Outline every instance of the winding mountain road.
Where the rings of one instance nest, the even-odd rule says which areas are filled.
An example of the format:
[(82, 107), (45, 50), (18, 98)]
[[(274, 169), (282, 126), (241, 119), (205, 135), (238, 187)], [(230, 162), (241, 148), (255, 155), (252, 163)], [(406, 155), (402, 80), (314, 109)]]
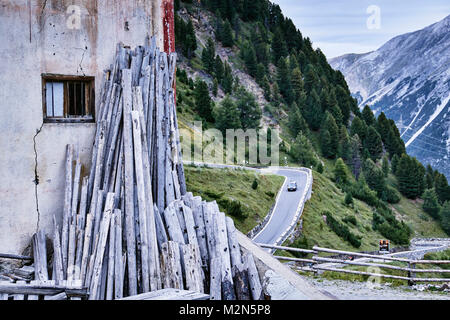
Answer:
[[(259, 232), (256, 235), (253, 239), (256, 243), (271, 244), (277, 244), (285, 231), (289, 229), (296, 216), (304, 192), (307, 187), (307, 180), (308, 176), (306, 172), (293, 169), (274, 168), (260, 169), (260, 173), (270, 173), (282, 176), (286, 178), (284, 183), (279, 193), (270, 219), (263, 229)], [(290, 180), (293, 180), (297, 182), (297, 191), (293, 192), (287, 192), (287, 186)]]
[[(283, 236), (291, 229), (292, 225), (296, 223), (302, 213), (300, 210), (304, 204), (308, 199), (308, 172), (298, 169), (283, 167), (271, 167), (260, 169), (255, 168), (220, 164), (212, 164), (195, 162), (194, 165), (199, 166), (205, 165), (209, 167), (218, 168), (224, 168), (241, 169), (257, 171), (263, 174), (273, 174), (285, 177), (285, 181), (277, 196), (274, 208), (268, 221), (262, 229), (254, 236), (252, 240), (257, 243), (270, 244), (274, 245), (279, 244)], [(287, 184), (292, 180), (297, 181), (297, 192), (287, 192)]]

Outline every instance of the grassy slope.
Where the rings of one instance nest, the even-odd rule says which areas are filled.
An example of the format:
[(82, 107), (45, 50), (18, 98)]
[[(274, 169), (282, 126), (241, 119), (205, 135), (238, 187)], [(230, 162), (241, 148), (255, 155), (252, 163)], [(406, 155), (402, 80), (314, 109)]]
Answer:
[(344, 200), (345, 194), (339, 189), (328, 179), (324, 175), (314, 172), (313, 194), (311, 200), (307, 202), (303, 214), (303, 233), (306, 237), (310, 245), (318, 245), (324, 247), (354, 251), (356, 250), (353, 246), (336, 235), (326, 224), (322, 216), (322, 212), (327, 210), (332, 213), (335, 218), (341, 221), (346, 216), (355, 216), (358, 225), (346, 224), (351, 231), (356, 235), (362, 237), (362, 244), (358, 251), (369, 251), (377, 249), (378, 239), (384, 238), (377, 232), (372, 230), (372, 212), (371, 208), (361, 201), (354, 199), (354, 208), (349, 207), (344, 204)]
[[(237, 228), (242, 232), (247, 233), (261, 221), (262, 221), (275, 201), (275, 198), (284, 181), (284, 177), (273, 175), (262, 175), (256, 172), (241, 170), (202, 168), (198, 168), (190, 166), (185, 166), (187, 189), (195, 195), (200, 195), (204, 200), (211, 201), (218, 195), (223, 199), (233, 200), (237, 200), (242, 203), (244, 211), (250, 215), (245, 219), (240, 219), (232, 216)], [(251, 186), (255, 178), (258, 180), (258, 188), (254, 191)]]
[[(332, 182), (334, 166), (334, 160), (322, 159), (324, 166), (324, 171), (322, 175), (315, 172), (315, 182), (313, 189), (315, 193), (310, 202), (305, 206), (303, 230), (310, 243), (333, 248), (355, 250), (350, 244), (342, 240), (325, 225), (321, 214), (325, 210), (331, 211), (339, 221), (347, 215), (354, 215), (358, 222), (357, 226), (347, 224), (351, 231), (358, 235), (362, 236), (362, 246), (357, 250), (377, 250), (378, 239), (385, 238), (378, 233), (372, 230), (372, 209), (364, 203), (355, 199), (355, 208), (348, 207), (343, 204), (344, 195)], [(391, 206), (399, 219), (404, 221), (413, 229), (413, 236), (420, 237), (446, 237), (445, 233), (435, 221), (423, 212), (420, 201), (412, 201), (402, 197), (400, 203)], [(186, 84), (177, 81), (177, 95), (183, 95), (183, 103), (178, 104), (178, 116), (181, 129), (187, 129), (192, 132), (188, 124), (200, 119), (193, 109), (194, 104), (193, 93)], [(209, 187), (214, 188), (216, 184), (221, 185), (221, 176), (211, 180), (217, 183), (202, 184), (204, 177), (200, 175), (192, 175), (190, 184), (199, 186), (198, 192), (206, 191)], [(280, 165), (287, 164), (291, 166), (298, 166), (287, 153), (280, 152)], [(251, 229), (251, 226), (255, 225), (257, 219), (250, 221), (237, 221), (238, 228), (245, 232)], [(201, 51), (201, 45), (196, 52), (197, 56), (189, 62), (194, 70), (202, 70), (199, 58)], [(316, 150), (320, 150), (319, 133), (313, 132), (310, 137), (312, 143)], [(283, 132), (281, 137), (289, 144), (289, 137), (286, 126), (286, 118), (280, 122)], [(239, 55), (235, 53), (230, 57), (235, 67), (239, 66), (243, 69)], [(251, 25), (243, 23), (241, 32), (248, 35), (252, 29)], [(204, 136), (204, 146), (211, 144), (216, 145), (211, 136)], [(395, 185), (395, 179), (391, 174), (388, 180), (390, 185)], [(257, 215), (262, 216), (266, 214), (259, 207)], [(242, 188), (242, 192), (250, 192), (251, 181), (247, 190)], [(189, 149), (189, 144), (183, 143), (184, 148)], [(225, 178), (230, 181), (231, 176)], [(287, 161), (285, 164), (285, 156)]]

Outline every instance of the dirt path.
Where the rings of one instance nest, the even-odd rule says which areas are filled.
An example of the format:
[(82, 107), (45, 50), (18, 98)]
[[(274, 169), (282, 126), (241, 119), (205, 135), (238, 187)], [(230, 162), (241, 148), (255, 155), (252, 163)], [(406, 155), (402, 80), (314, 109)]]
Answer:
[(450, 293), (438, 293), (424, 292), (408, 289), (408, 287), (391, 287), (385, 284), (381, 284), (377, 287), (372, 287), (366, 282), (355, 282), (340, 280), (332, 280), (308, 278), (308, 281), (319, 290), (323, 290), (340, 299), (345, 300), (450, 300)]

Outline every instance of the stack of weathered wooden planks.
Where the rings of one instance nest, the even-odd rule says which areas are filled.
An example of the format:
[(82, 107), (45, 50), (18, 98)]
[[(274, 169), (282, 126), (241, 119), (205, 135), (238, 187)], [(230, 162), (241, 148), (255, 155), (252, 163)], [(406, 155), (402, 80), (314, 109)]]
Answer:
[[(155, 39), (151, 39), (147, 45), (132, 50), (121, 45), (118, 46), (114, 65), (106, 72), (102, 91), (90, 171), (87, 177), (81, 178), (82, 167), (78, 150), (71, 145), (67, 146), (66, 179), (63, 217), (61, 227), (54, 222), (52, 272), (51, 280), (79, 281), (89, 289), (89, 299), (115, 299), (167, 288), (182, 289), (209, 294), (211, 299), (261, 299), (262, 287), (252, 254), (243, 255), (239, 246), (233, 221), (222, 213), (215, 202), (207, 202), (187, 192), (182, 162), (174, 94), (176, 55), (158, 51)], [(42, 245), (42, 235), (38, 232), (35, 243), (35, 272), (48, 279), (42, 260), (46, 250)]]

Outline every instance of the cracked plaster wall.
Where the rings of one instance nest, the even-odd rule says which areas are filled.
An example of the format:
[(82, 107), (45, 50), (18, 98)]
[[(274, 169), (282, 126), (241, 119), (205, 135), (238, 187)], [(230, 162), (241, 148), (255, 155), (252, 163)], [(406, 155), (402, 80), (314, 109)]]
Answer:
[[(98, 102), (102, 84), (103, 72), (113, 61), (117, 42), (121, 42), (131, 47), (142, 44), (146, 36), (154, 34), (158, 36), (158, 44), (163, 48), (163, 38), (160, 0), (154, 0), (25, 0), (0, 0), (0, 77), (1, 81), (0, 92), (0, 247), (1, 253), (21, 253), (28, 245), (38, 226), (51, 233), (51, 219), (54, 214), (61, 219), (64, 193), (64, 170), (65, 148), (67, 144), (79, 145), (84, 174), (88, 172), (95, 124), (43, 124), (41, 73), (95, 76), (96, 98)], [(79, 28), (68, 28), (68, 21), (73, 12), (66, 12), (70, 4), (80, 7)], [(127, 21), (128, 30), (124, 27)], [(35, 184), (36, 177), (39, 183)]]

